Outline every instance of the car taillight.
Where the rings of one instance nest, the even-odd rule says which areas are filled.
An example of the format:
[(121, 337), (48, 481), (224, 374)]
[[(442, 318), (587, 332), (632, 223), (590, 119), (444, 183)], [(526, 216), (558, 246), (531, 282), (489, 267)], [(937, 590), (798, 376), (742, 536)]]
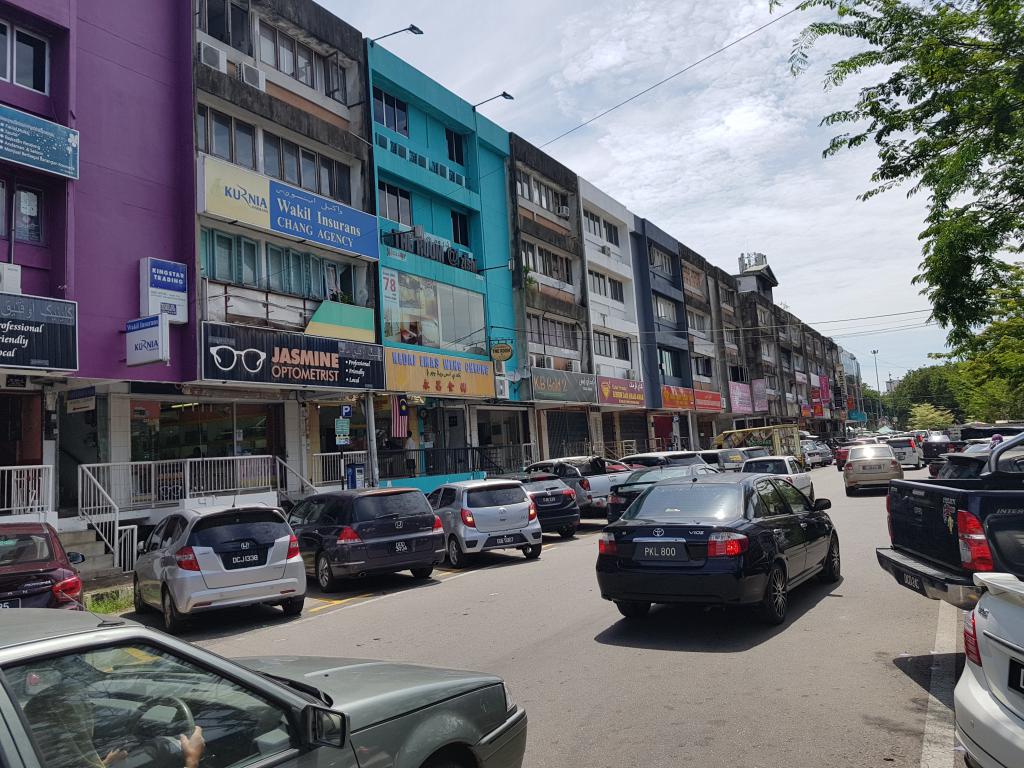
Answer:
[(968, 660), (979, 666), (983, 666), (976, 630), (975, 615), (975, 611), (971, 610), (964, 618), (963, 641), (965, 655)]
[(473, 514), (470, 510), (463, 508), (460, 513), (462, 521), (467, 527), (475, 528), (475, 518)]
[(434, 520), (432, 531), (435, 532), (439, 532), (443, 531), (443, 525), (441, 520), (439, 516), (435, 515)]
[(901, 467), (900, 463), (896, 460), (892, 460), (891, 463), (891, 468), (895, 470), (897, 470), (901, 468)]
[(349, 544), (360, 543), (361, 539), (357, 532), (352, 528), (348, 526), (344, 526), (340, 531), (337, 538), (337, 543), (342, 544)]
[(292, 534), (289, 539), (286, 559), (290, 559), (298, 557), (300, 553), (298, 541), (296, 536)]
[(178, 550), (174, 555), (178, 568), (182, 570), (197, 572), (201, 570), (196, 555), (191, 547), (185, 547)]
[(972, 571), (994, 571), (994, 565), (991, 551), (981, 522), (975, 515), (965, 510), (957, 510), (957, 524), (960, 554), (963, 568)]
[(748, 537), (742, 534), (734, 533), (713, 533), (708, 537), (707, 553), (707, 557), (736, 557), (748, 550), (749, 542)]
[(575, 500), (575, 495), (576, 497), (575, 491), (570, 488), (566, 488), (566, 489), (562, 491), (562, 495), (569, 497), (571, 499)]
[(73, 602), (77, 603), (82, 591), (82, 580), (76, 575), (56, 583), (52, 586), (52, 593), (57, 602), (62, 603)]
[(618, 555), (617, 543), (613, 534), (609, 533), (601, 533), (598, 540), (599, 554), (602, 555)]
[(535, 504), (532, 500), (529, 502), (528, 515), (528, 520), (531, 521), (535, 520), (537, 517), (537, 509)]
[(587, 478), (582, 478), (580, 481), (580, 486), (583, 490), (590, 491), (591, 489), (591, 484)]
[(910, 444), (909, 446), (911, 450), (916, 450), (916, 445), (915, 441), (912, 439), (910, 440)]
[(846, 463), (844, 466), (844, 473), (849, 473), (853, 471), (853, 465), (850, 463)]

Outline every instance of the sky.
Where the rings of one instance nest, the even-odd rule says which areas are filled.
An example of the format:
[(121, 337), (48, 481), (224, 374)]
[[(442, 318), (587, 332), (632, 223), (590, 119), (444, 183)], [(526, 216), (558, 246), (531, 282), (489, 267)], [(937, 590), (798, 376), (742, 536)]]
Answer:
[[(809, 70), (794, 78), (787, 63), (792, 41), (810, 18), (797, 12), (584, 128), (545, 147), (545, 151), (718, 266), (735, 274), (740, 252), (764, 252), (780, 283), (774, 300), (857, 356), (866, 382), (874, 384), (873, 348), (878, 350), (878, 375), (882, 382), (929, 363), (928, 353), (944, 351), (945, 332), (937, 326), (922, 327), (929, 313), (877, 316), (930, 308), (912, 282), (922, 255), (917, 235), (923, 227), (925, 200), (896, 190), (862, 203), (855, 198), (868, 188), (877, 158), (870, 145), (823, 160), (822, 152), (837, 129), (818, 126), (823, 115), (853, 103), (860, 80), (828, 92), (821, 81), (829, 62), (851, 50), (849, 42), (824, 41), (813, 53)], [(425, 35), (399, 34), (380, 43), (463, 98), (478, 102), (506, 89), (515, 101), (496, 100), (480, 108), (483, 114), (538, 146), (775, 18), (768, 10), (768, 0), (582, 0), (495, 2), (491, 0), (317, 0), (367, 36), (374, 37), (415, 23)]]

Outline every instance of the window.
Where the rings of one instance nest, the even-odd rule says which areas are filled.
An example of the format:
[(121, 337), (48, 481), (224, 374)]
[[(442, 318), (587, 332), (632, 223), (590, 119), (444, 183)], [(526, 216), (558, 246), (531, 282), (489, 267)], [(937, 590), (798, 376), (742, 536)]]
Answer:
[(659, 348), (658, 352), (659, 356), (659, 364), (661, 371), (662, 377), (680, 378), (681, 373), (680, 358), (677, 351), (663, 348)]
[(619, 232), (618, 227), (605, 219), (604, 226), (605, 240), (611, 244), (619, 247)]
[(291, 76), (295, 76), (295, 45), (294, 40), (288, 36), (278, 31), (278, 69), (284, 74)]
[(347, 92), (346, 69), (340, 65), (335, 57), (323, 58), (323, 79), (325, 87), (325, 94), (330, 98), (340, 103), (347, 105)]
[(588, 272), (589, 278), (590, 288), (593, 293), (602, 296), (608, 296), (608, 282), (606, 276), (600, 273), (591, 270)]
[(16, 188), (14, 204), (15, 222), (15, 240), (32, 243), (41, 243), (43, 239), (43, 193), (36, 189), (20, 186)]
[(609, 286), (609, 295), (612, 300), (622, 303), (624, 303), (624, 292), (623, 283), (610, 277), (608, 280)]
[(319, 186), (319, 175), (317, 158), (317, 154), (303, 148), (300, 153), (300, 183), (302, 188), (315, 192)]
[(231, 135), (232, 129), (230, 117), (221, 113), (211, 110), (211, 135), (209, 143), (212, 153), (216, 156), (231, 161)]
[(772, 324), (767, 310), (760, 308), (757, 311), (758, 324), (761, 329), (768, 329)]
[(760, 342), (761, 354), (762, 359), (769, 361), (774, 361), (773, 352), (771, 345), (765, 341)]
[(251, 53), (249, 4), (249, 0), (206, 0), (205, 31), (211, 36), (246, 54)]
[(778, 391), (778, 379), (776, 375), (772, 374), (769, 374), (764, 377), (766, 382), (766, 388), (774, 391)]
[(735, 328), (725, 327), (723, 330), (723, 336), (725, 344), (734, 347), (738, 347), (738, 333)]
[(451, 215), (453, 234), (453, 241), (458, 244), (469, 248), (468, 217), (464, 214), (452, 210)]
[(314, 64), (313, 53), (307, 46), (296, 43), (296, 58), (295, 77), (302, 83), (312, 88), (314, 85)]
[[(117, 753), (127, 743), (137, 746), (137, 737), (130, 729), (140, 723), (155, 724), (154, 738), (177, 742), (179, 731), (167, 706), (154, 708), (152, 703), (177, 699), (182, 707), (188, 707), (211, 733), (217, 733), (216, 747), (206, 746), (206, 757), (222, 757), (216, 763), (235, 766), (268, 759), (300, 745), (287, 710), (253, 690), (178, 655), (174, 655), (155, 646), (134, 642), (124, 645), (78, 649), (58, 655), (32, 659), (4, 669), (14, 698), (24, 715), (39, 752), (39, 762), (47, 768), (70, 768), (87, 765), (104, 765), (103, 756)], [(134, 748), (132, 764), (149, 768), (163, 764), (152, 751)], [(136, 691), (146, 689), (147, 697), (138, 697)]]
[(630, 354), (630, 340), (625, 337), (615, 337), (616, 351), (615, 357), (621, 360), (628, 361), (631, 359)]
[(591, 234), (597, 237), (602, 237), (602, 228), (601, 219), (598, 215), (587, 210), (584, 210), (584, 222), (586, 231)]
[(460, 165), (465, 165), (464, 154), (464, 137), (451, 129), (447, 128), (445, 129), (447, 150), (449, 160)]
[(701, 314), (691, 311), (687, 311), (687, 317), (690, 331), (700, 335), (706, 335), (708, 328), (708, 318)]
[(408, 136), (408, 108), (406, 103), (384, 92), (378, 88), (373, 88), (374, 102), (374, 121), (404, 136)]
[[(407, 273), (385, 268), (382, 274), (387, 285), (392, 279), (398, 290), (383, 302), (383, 314), (384, 336), (387, 341), (484, 355), (486, 347), (486, 335), (483, 298), (481, 294)], [(448, 393), (461, 394), (458, 390), (443, 390)]]
[(784, 500), (774, 485), (766, 480), (757, 483), (755, 488), (764, 508), (763, 516), (770, 517), (789, 514), (789, 510)]
[(259, 57), (261, 62), (277, 69), (277, 30), (266, 22), (261, 20), (259, 26)]
[(236, 120), (234, 124), (234, 161), (238, 164), (251, 169), (256, 169), (255, 146), (255, 129), (252, 125)]
[(197, 107), (196, 124), (195, 128), (196, 134), (197, 147), (198, 151), (205, 153), (209, 151), (207, 142), (208, 130), (208, 109), (201, 105)]
[(612, 357), (612, 338), (609, 334), (601, 332), (594, 332), (594, 351), (596, 355), (607, 357)]
[(652, 244), (649, 249), (649, 264), (651, 268), (659, 271), (670, 278), (673, 274), (672, 263), (672, 258), (669, 254)]
[(747, 382), (747, 373), (746, 368), (740, 365), (731, 365), (729, 368), (729, 380), (743, 383)]
[(523, 241), (521, 257), (525, 266), (546, 276), (564, 283), (573, 283), (573, 271), (571, 259), (554, 253), (531, 242)]
[(702, 297), (706, 295), (706, 288), (704, 276), (700, 271), (684, 265), (683, 270), (683, 278), (684, 288)]
[(694, 355), (692, 359), (692, 367), (694, 375), (707, 378), (712, 378), (713, 374), (713, 368), (712, 359), (709, 357)]
[(378, 214), (388, 219), (408, 226), (412, 224), (410, 193), (395, 186), (384, 182), (378, 182)]
[(256, 169), (256, 131), (255, 126), (209, 108), (200, 104), (197, 108), (197, 144), (200, 150), (251, 169)]
[[(24, 30), (18, 29), (15, 33), (14, 60), (14, 80), (16, 84), (41, 93), (47, 93), (48, 47), (47, 41)], [(6, 53), (6, 29), (5, 31), (5, 49)]]
[(539, 316), (530, 314), (527, 318), (528, 341), (539, 345), (556, 347), (567, 349), (578, 350), (577, 329), (573, 324), (552, 319), (543, 319)]
[(9, 39), (9, 28), (7, 24), (0, 22), (0, 79), (5, 80), (9, 79), (9, 62), (10, 58)]
[(659, 295), (655, 295), (655, 312), (656, 318), (660, 321), (674, 323), (676, 320), (676, 306), (674, 302), (667, 298)]
[(735, 307), (736, 303), (736, 291), (730, 288), (724, 286), (720, 286), (719, 294), (721, 303), (727, 305)]
[(517, 194), (520, 198), (529, 199), (531, 186), (531, 180), (529, 175), (521, 169), (516, 169), (516, 186)]
[(539, 344), (543, 344), (542, 327), (541, 319), (538, 315), (527, 315), (527, 327), (528, 341)]
[(550, 185), (538, 179), (530, 177), (531, 189), (529, 199), (535, 204), (553, 213), (558, 213), (558, 209), (567, 205), (567, 198), (565, 194), (558, 191)]
[(284, 180), (308, 190), (350, 205), (351, 197), (350, 180), (351, 168), (346, 164), (317, 153), (312, 150), (299, 147), (295, 144), (265, 131), (263, 135), (263, 172), (270, 177)]

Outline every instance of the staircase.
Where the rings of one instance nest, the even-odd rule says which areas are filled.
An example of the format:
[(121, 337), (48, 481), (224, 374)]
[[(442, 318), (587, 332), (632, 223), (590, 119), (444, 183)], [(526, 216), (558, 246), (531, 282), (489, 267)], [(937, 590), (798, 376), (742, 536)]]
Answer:
[(81, 531), (66, 531), (57, 534), (65, 551), (80, 552), (87, 559), (76, 567), (84, 581), (90, 581), (96, 579), (122, 575), (122, 569), (115, 567), (113, 554), (108, 551), (106, 545), (98, 536), (95, 530), (89, 529)]

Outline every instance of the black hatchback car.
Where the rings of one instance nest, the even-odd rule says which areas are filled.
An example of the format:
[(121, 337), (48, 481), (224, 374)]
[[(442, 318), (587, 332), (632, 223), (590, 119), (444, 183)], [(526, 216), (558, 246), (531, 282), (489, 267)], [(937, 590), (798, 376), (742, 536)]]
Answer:
[(580, 514), (575, 491), (563, 482), (557, 475), (541, 472), (522, 472), (502, 476), (502, 479), (513, 479), (521, 482), (525, 491), (535, 505), (542, 532), (549, 533), (558, 533), (564, 538), (572, 538), (580, 524)]
[(331, 591), (337, 588), (341, 578), (410, 570), (415, 578), (426, 579), (445, 557), (444, 535), (441, 522), (420, 490), (405, 488), (374, 488), (340, 491), (307, 497), (289, 513), (289, 521), (297, 538), (307, 573), (314, 574), (321, 590)]
[(651, 487), (600, 535), (597, 577), (602, 598), (615, 602), (620, 612), (627, 618), (643, 617), (654, 603), (678, 603), (756, 606), (765, 620), (776, 625), (785, 621), (789, 590), (816, 576), (833, 583), (840, 578), (840, 540), (827, 513), (832, 503), (823, 497), (813, 502), (787, 481), (769, 475), (729, 473), (661, 482)]

